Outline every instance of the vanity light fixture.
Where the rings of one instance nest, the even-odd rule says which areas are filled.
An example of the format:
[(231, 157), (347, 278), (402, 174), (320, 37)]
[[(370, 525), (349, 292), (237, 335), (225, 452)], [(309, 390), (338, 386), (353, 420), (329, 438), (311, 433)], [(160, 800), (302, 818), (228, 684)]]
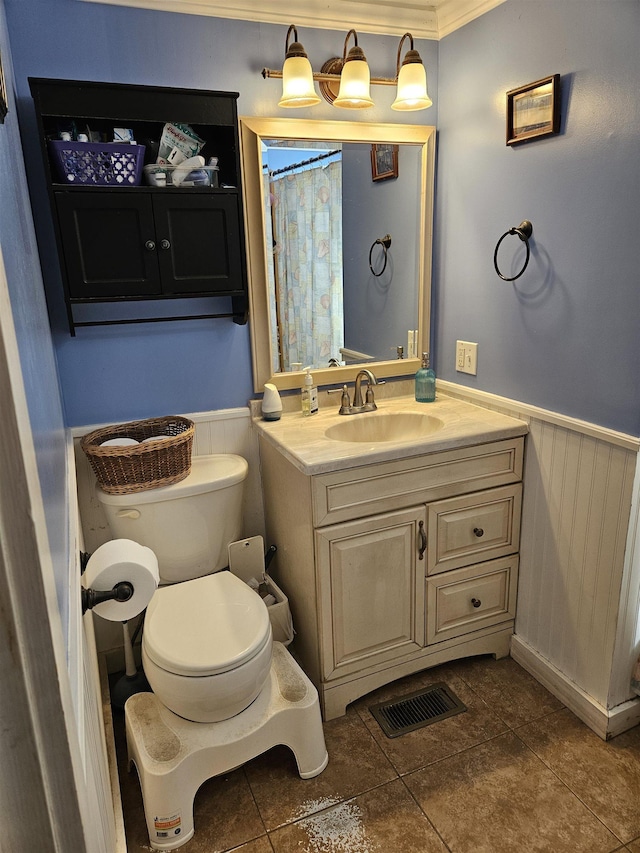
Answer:
[[(432, 103), (427, 91), (427, 82), (425, 69), (418, 51), (414, 49), (413, 36), (409, 33), (405, 33), (399, 44), (397, 56), (397, 96), (390, 108), (400, 111), (414, 111), (430, 107)], [(400, 60), (403, 44), (406, 38), (410, 38), (410, 48), (406, 54), (401, 67)]]
[[(303, 47), (298, 41), (297, 29), (293, 25), (288, 28), (285, 46), (286, 55), (282, 71), (283, 87), (282, 96), (277, 106), (284, 107), (298, 107), (313, 106), (321, 101), (314, 89), (312, 69), (306, 53)], [(288, 44), (292, 31), (295, 39), (294, 43)]]
[[(288, 30), (285, 45), (285, 61), (282, 71), (264, 68), (262, 72), (263, 78), (283, 79), (282, 97), (277, 104), (282, 107), (303, 107), (312, 106), (320, 102), (313, 85), (314, 81), (318, 81), (321, 95), (331, 104), (339, 108), (358, 109), (374, 106), (369, 89), (370, 84), (398, 86), (396, 97), (391, 109), (404, 111), (425, 109), (433, 104), (427, 92), (426, 72), (418, 51), (414, 49), (413, 35), (404, 33), (399, 43), (395, 78), (372, 77), (362, 48), (358, 44), (358, 36), (354, 29), (349, 30), (345, 39), (342, 57), (335, 57), (326, 61), (319, 72), (314, 72), (302, 45), (298, 42), (297, 28), (292, 24)], [(400, 64), (403, 45), (406, 39), (410, 39), (410, 48)], [(347, 53), (347, 46), (352, 35), (355, 43)], [(296, 41), (288, 44), (292, 33)]]
[[(340, 86), (338, 95), (332, 104), (336, 107), (354, 109), (371, 108), (374, 104), (370, 94), (370, 72), (363, 49), (358, 46), (357, 33), (352, 29), (346, 35), (343, 52), (342, 69), (340, 76)], [(355, 43), (347, 55), (347, 44), (351, 35), (353, 35)]]

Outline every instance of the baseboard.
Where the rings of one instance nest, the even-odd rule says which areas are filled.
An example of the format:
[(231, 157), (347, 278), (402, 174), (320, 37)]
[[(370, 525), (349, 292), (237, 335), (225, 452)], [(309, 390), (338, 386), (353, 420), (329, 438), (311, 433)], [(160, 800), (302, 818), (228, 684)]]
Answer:
[(640, 723), (640, 698), (630, 700), (608, 710), (586, 693), (517, 635), (513, 635), (511, 643), (511, 657), (545, 687), (601, 738), (606, 740), (616, 736)]

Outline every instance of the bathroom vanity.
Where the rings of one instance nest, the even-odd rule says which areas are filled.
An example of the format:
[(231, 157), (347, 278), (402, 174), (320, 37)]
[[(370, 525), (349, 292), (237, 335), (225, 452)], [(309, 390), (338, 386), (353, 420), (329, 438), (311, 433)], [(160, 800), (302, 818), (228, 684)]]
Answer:
[[(525, 422), (440, 395), (436, 403), (425, 406), (405, 397), (378, 401), (378, 411), (340, 418), (333, 406), (308, 419), (291, 412), (274, 424), (255, 420), (259, 438), (268, 542), (277, 544), (278, 552), (272, 573), (288, 593), (297, 634), (293, 650), (318, 689), (325, 719), (341, 716), (351, 701), (402, 676), (460, 657), (490, 653), (500, 658), (508, 654), (515, 619)], [(414, 427), (422, 417), (423, 430)]]

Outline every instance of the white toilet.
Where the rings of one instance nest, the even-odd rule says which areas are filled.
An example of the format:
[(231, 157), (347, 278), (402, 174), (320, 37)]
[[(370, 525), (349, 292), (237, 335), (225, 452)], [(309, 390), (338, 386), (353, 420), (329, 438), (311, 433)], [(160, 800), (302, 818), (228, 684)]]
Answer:
[(249, 468), (243, 457), (223, 454), (193, 457), (190, 475), (177, 484), (127, 495), (110, 495), (97, 488), (96, 493), (103, 506), (114, 536), (139, 542), (153, 550), (158, 558), (161, 587), (156, 591), (147, 609), (142, 642), (142, 660), (145, 674), (153, 690), (166, 707), (183, 718), (197, 722), (217, 722), (237, 715), (254, 701), (269, 675), (272, 651), (272, 631), (266, 604), (249, 586), (230, 572), (220, 571), (228, 562), (228, 544), (240, 536), (243, 485)]
[(190, 475), (178, 484), (124, 496), (109, 495), (95, 489), (115, 538), (131, 539), (152, 548), (158, 559), (161, 586), (154, 592), (145, 617), (142, 650), (143, 668), (154, 693), (135, 693), (124, 705), (129, 764), (135, 764), (140, 781), (151, 848), (160, 851), (174, 850), (187, 842), (195, 832), (193, 803), (203, 781), (231, 770), (277, 745), (286, 745), (293, 751), (301, 778), (312, 778), (323, 771), (328, 761), (317, 691), (282, 643), (273, 641), (270, 617), (263, 600), (242, 580), (229, 571), (219, 571), (227, 565), (229, 544), (240, 537), (242, 492), (248, 468), (245, 459), (232, 455), (194, 456)]

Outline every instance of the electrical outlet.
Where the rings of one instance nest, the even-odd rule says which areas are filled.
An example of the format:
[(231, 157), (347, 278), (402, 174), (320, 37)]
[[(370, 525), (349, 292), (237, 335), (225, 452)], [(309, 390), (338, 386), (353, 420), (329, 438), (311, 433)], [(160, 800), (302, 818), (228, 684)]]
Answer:
[(466, 373), (473, 375), (477, 375), (477, 343), (464, 341), (456, 341), (456, 371)]

